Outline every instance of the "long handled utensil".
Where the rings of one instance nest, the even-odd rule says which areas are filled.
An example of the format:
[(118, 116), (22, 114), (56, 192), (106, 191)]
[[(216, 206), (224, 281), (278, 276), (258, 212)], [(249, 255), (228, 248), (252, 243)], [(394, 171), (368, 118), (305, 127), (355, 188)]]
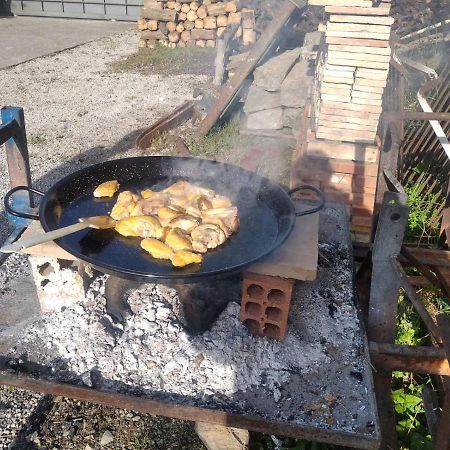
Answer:
[(107, 229), (114, 228), (117, 222), (109, 216), (92, 216), (94, 217), (80, 218), (78, 223), (39, 235), (21, 239), (14, 243), (0, 248), (0, 252), (7, 253), (19, 252), (21, 250), (43, 243), (57, 239), (68, 235), (87, 228), (102, 229)]

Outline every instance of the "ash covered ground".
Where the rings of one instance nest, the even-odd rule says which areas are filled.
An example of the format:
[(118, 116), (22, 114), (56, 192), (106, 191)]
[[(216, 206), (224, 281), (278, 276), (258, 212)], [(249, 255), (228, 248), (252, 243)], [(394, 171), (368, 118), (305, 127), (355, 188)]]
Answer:
[[(337, 240), (320, 244), (318, 279), (314, 282), (297, 283), (291, 308), (287, 336), (283, 342), (252, 336), (239, 321), (238, 296), (231, 296), (229, 304), (208, 332), (195, 336), (186, 332), (178, 319), (179, 300), (175, 291), (162, 285), (146, 285), (129, 293), (128, 300), (131, 311), (127, 316), (124, 325), (115, 324), (105, 309), (104, 285), (107, 275), (97, 275), (89, 287), (86, 296), (82, 296), (71, 306), (28, 322), (26, 327), (16, 326), (5, 329), (0, 337), (17, 342), (7, 353), (11, 370), (22, 369), (21, 360), (40, 364), (42, 377), (108, 390), (141, 395), (155, 399), (246, 414), (303, 425), (311, 425), (338, 431), (355, 432), (368, 435), (375, 433), (375, 417), (369, 368), (365, 357), (363, 340), (356, 309), (353, 303), (351, 255), (347, 243)], [(325, 218), (336, 226), (333, 209)]]

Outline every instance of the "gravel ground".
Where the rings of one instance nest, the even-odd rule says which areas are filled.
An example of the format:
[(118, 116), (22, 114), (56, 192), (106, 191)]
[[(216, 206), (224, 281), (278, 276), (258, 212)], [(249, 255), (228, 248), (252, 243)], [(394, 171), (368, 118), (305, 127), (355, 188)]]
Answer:
[[(9, 105), (24, 107), (33, 185), (44, 190), (62, 177), (74, 170), (103, 160), (135, 155), (134, 140), (142, 130), (186, 100), (191, 98), (194, 87), (208, 81), (205, 75), (185, 75), (167, 76), (143, 70), (130, 73), (112, 71), (110, 64), (125, 58), (136, 51), (138, 36), (134, 31), (109, 37), (54, 55), (41, 58), (0, 72), (0, 106)], [(13, 256), (8, 263), (8, 270), (0, 270), (2, 317), (0, 321), (0, 328), (15, 322), (18, 315), (25, 319), (38, 312), (26, 302), (33, 290), (29, 280), (29, 265), (23, 256)], [(19, 430), (29, 434), (34, 430), (27, 428), (36, 408), (45, 399), (42, 395), (6, 388), (0, 388), (0, 449), (7, 448)], [(154, 444), (146, 441), (140, 448), (157, 449), (181, 448), (180, 441), (192, 442), (192, 449), (203, 448), (190, 427), (183, 422), (158, 419), (154, 430), (161, 430), (159, 438), (152, 437)], [(59, 439), (56, 425), (54, 442), (44, 433), (43, 444), (62, 449), (85, 447), (70, 445), (71, 439)], [(0, 243), (7, 237), (9, 228), (2, 209), (0, 212)], [(6, 176), (0, 178), (0, 201), (9, 187), (8, 180)], [(133, 421), (135, 437), (139, 445), (141, 424)], [(5, 159), (0, 157), (0, 173), (7, 174), (7, 168)], [(5, 313), (13, 303), (16, 307), (11, 317)], [(28, 438), (22, 448), (36, 448)], [(97, 406), (86, 406), (94, 411), (98, 411)], [(115, 448), (128, 448), (118, 444)], [(13, 281), (19, 277), (22, 282)], [(50, 429), (51, 420), (46, 426)], [(6, 341), (0, 344), (8, 346)], [(58, 418), (55, 423), (62, 423)]]
[[(186, 100), (192, 98), (193, 88), (208, 81), (206, 75), (175, 75), (167, 76), (144, 71), (124, 72), (114, 72), (111, 68), (111, 63), (125, 58), (136, 51), (138, 37), (136, 32), (126, 32), (50, 56), (41, 58), (0, 72), (0, 104), (22, 106), (25, 112), (33, 185), (44, 190), (65, 175), (84, 166), (108, 159), (135, 155), (134, 140), (142, 130)], [(0, 243), (7, 236), (7, 226), (3, 211), (0, 214)], [(7, 177), (1, 177), (0, 182), (1, 201), (9, 186)], [(0, 158), (0, 173), (7, 173), (6, 160)]]

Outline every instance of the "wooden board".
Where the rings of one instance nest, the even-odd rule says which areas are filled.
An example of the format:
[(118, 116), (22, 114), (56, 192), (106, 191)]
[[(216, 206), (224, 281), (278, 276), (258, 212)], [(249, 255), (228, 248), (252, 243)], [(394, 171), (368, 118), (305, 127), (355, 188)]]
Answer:
[(383, 55), (391, 55), (391, 47), (380, 47), (366, 46), (348, 45), (332, 44), (328, 44), (328, 51), (339, 51), (353, 53), (360, 53), (366, 55), (366, 54)]
[[(358, 66), (363, 67), (357, 61), (374, 61), (378, 62), (389, 63), (390, 59), (390, 55), (381, 55), (364, 53), (353, 53), (349, 52), (329, 49), (328, 52), (328, 56), (340, 59), (347, 60), (352, 64), (356, 64)], [(355, 60), (355, 63), (352, 61)]]
[(306, 148), (306, 153), (313, 156), (325, 158), (336, 158), (354, 161), (369, 162), (376, 162), (378, 157), (378, 148), (374, 145), (368, 145), (348, 143), (324, 140), (316, 140), (313, 133), (312, 137)]
[(334, 4), (325, 7), (325, 12), (332, 14), (360, 15), (386, 16), (389, 15), (390, 7), (386, 6), (374, 7), (357, 7), (348, 5), (346, 6), (339, 6)]
[(350, 63), (358, 67), (365, 68), (374, 69), (384, 70), (387, 74), (389, 67), (389, 62), (382, 62), (359, 59), (357, 60), (346, 58), (342, 58), (334, 56), (331, 53), (328, 57), (328, 62), (333, 65), (339, 65), (348, 66)]
[[(282, 246), (260, 262), (248, 268), (248, 271), (261, 274), (308, 281), (314, 280), (317, 276), (319, 213), (296, 218), (295, 225), (288, 239)], [(297, 210), (306, 209), (310, 206), (301, 205), (301, 202), (295, 202)]]
[[(73, 261), (77, 259), (72, 255), (60, 247), (54, 242), (50, 240), (50, 242), (45, 243), (34, 246), (21, 251), (23, 253), (31, 255), (38, 256), (52, 257), (60, 259)], [(29, 226), (23, 233), (21, 238), (25, 238), (35, 236), (40, 234), (44, 234), (44, 230), (43, 230), (39, 221), (33, 221)]]
[(349, 45), (362, 46), (385, 47), (389, 47), (389, 39), (382, 40), (374, 39), (369, 39), (367, 35), (362, 38), (348, 37), (330, 36), (326, 36), (326, 44), (336, 44)]
[(369, 24), (380, 25), (391, 25), (395, 22), (393, 17), (376, 16), (352, 15), (330, 15), (330, 22), (351, 23)]
[(307, 4), (314, 6), (329, 6), (333, 5), (352, 6), (360, 7), (364, 8), (368, 8), (372, 7), (372, 1), (370, 0), (309, 0)]
[[(351, 103), (338, 102), (332, 101), (322, 102), (321, 109), (324, 108), (335, 111), (335, 113), (343, 114), (343, 110), (346, 111), (358, 111), (366, 113), (381, 113), (381, 106), (367, 105), (367, 106)], [(334, 112), (330, 112), (331, 114)]]

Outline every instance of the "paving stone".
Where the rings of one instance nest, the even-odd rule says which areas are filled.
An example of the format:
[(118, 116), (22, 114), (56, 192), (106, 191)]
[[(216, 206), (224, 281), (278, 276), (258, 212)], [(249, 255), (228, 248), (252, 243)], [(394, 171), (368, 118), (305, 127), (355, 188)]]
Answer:
[(260, 87), (268, 91), (274, 92), (280, 90), (283, 81), (290, 70), (298, 59), (301, 53), (301, 48), (297, 48), (292, 50), (289, 50), (271, 59), (264, 64), (255, 69), (254, 76), (255, 84)]
[(254, 129), (277, 130), (283, 128), (283, 111), (281, 107), (256, 112), (249, 114), (247, 120), (247, 129)]
[(284, 107), (304, 107), (308, 98), (310, 97), (311, 88), (313, 79), (313, 74), (308, 62), (304, 60), (302, 60), (293, 67), (283, 82), (281, 88), (281, 102)]
[(253, 84), (250, 88), (246, 101), (243, 108), (244, 112), (249, 113), (263, 110), (268, 109), (276, 108), (281, 106), (281, 96), (279, 92), (269, 92), (262, 88)]

